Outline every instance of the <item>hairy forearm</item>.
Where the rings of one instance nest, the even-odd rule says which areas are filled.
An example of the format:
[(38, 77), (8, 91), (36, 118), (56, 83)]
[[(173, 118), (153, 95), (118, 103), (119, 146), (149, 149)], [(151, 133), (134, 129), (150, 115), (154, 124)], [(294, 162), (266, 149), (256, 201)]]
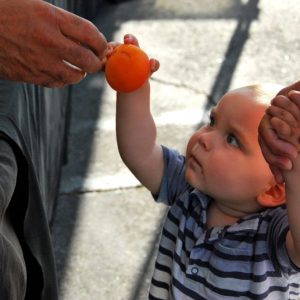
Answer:
[(156, 127), (150, 111), (150, 90), (149, 83), (146, 83), (144, 87), (133, 93), (117, 95), (117, 102), (116, 125), (117, 140), (119, 152), (122, 159), (127, 166), (132, 172), (141, 182), (145, 186), (154, 193), (158, 191), (162, 170), (162, 156), (161, 147), (156, 144)]

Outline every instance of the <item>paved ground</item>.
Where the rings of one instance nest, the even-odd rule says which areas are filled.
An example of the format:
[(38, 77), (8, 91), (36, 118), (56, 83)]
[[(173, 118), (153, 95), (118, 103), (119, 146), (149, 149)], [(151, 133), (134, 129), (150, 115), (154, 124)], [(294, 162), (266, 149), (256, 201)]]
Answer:
[[(124, 33), (133, 33), (139, 38), (141, 47), (151, 56), (160, 60), (161, 68), (152, 78), (152, 110), (158, 126), (159, 141), (183, 151), (189, 135), (203, 120), (210, 103), (217, 100), (227, 89), (255, 82), (275, 82), (287, 85), (300, 77), (299, 55), (300, 51), (299, 29), (300, 25), (299, 0), (259, 0), (197, 0), (133, 0), (116, 5), (104, 4), (94, 22), (110, 40), (122, 41)], [(106, 86), (101, 73), (88, 77), (74, 88), (72, 107), (72, 118), (69, 140), (69, 160), (63, 171), (63, 177), (52, 231), (59, 278), (61, 300), (128, 300), (145, 299), (161, 224), (166, 209), (153, 202), (150, 195), (132, 176), (123, 165), (117, 153), (114, 125), (115, 104), (114, 93)]]

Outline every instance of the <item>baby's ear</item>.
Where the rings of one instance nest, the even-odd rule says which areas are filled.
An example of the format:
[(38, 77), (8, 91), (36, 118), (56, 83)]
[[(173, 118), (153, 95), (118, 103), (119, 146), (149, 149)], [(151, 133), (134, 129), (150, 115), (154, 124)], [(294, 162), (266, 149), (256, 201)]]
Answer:
[(284, 183), (276, 183), (275, 185), (271, 187), (267, 190), (258, 195), (257, 200), (260, 205), (264, 207), (275, 207), (285, 203), (286, 198), (285, 197), (285, 187)]

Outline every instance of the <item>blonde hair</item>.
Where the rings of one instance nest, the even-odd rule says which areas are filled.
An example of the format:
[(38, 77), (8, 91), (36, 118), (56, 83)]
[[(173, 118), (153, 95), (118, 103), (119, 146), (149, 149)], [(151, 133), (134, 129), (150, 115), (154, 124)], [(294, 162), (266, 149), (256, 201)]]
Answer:
[(247, 89), (251, 91), (254, 95), (254, 100), (262, 104), (269, 105), (271, 101), (283, 87), (277, 84), (273, 84), (269, 83), (271, 84), (256, 84), (250, 85), (235, 89), (232, 91), (239, 91), (237, 90)]

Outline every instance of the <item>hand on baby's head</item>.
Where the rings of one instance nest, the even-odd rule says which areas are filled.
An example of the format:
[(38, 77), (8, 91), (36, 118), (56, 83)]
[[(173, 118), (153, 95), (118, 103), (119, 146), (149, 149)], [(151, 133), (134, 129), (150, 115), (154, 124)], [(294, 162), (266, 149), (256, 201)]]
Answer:
[(267, 110), (267, 112), (270, 117), (270, 124), (279, 138), (292, 144), (296, 147), (298, 152), (300, 152), (300, 92), (294, 91), (288, 92), (288, 96), (279, 95), (275, 97), (272, 101), (271, 106)]
[(300, 92), (295, 91), (291, 91), (284, 94), (278, 95), (273, 99), (271, 104), (261, 122), (259, 128), (259, 140), (263, 154), (271, 169), (275, 177), (277, 182), (284, 182), (283, 171), (290, 170), (293, 168), (293, 160), (297, 157), (300, 150)]

